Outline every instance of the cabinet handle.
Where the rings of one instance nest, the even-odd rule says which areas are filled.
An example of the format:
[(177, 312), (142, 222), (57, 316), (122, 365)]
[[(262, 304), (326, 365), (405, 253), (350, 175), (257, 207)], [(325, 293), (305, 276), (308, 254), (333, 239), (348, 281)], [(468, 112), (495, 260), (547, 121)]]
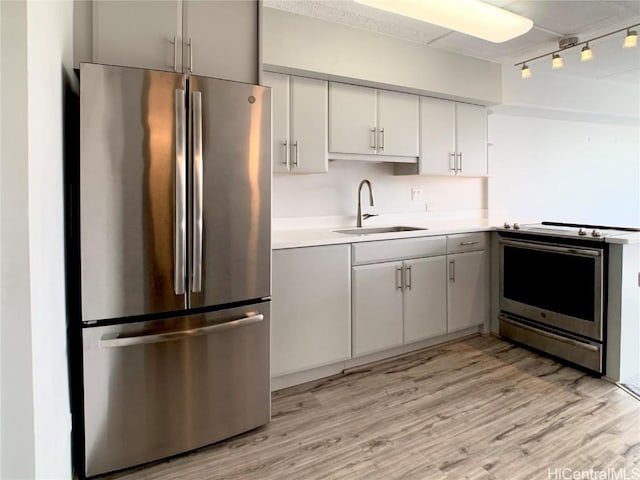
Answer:
[(407, 289), (411, 290), (412, 286), (412, 269), (411, 265), (407, 266), (406, 267), (407, 276), (406, 285)]
[(462, 173), (463, 167), (462, 152), (459, 152), (458, 154), (459, 162), (458, 171)]
[(191, 73), (192, 73), (193, 67), (193, 49), (192, 42), (191, 38), (188, 39), (189, 57), (188, 72)]
[(455, 173), (456, 171), (456, 154), (455, 152), (449, 154), (450, 158), (450, 166), (449, 170)]
[(464, 242), (460, 242), (459, 245), (463, 246), (474, 245), (478, 244), (480, 242), (478, 241), (468, 241)]
[(296, 140), (293, 145), (293, 147), (295, 150), (295, 152), (294, 161), (292, 165), (296, 167), (299, 167), (300, 164), (299, 159), (299, 142)]
[(402, 282), (402, 272), (403, 268), (401, 267), (397, 267), (396, 270), (396, 289), (401, 290), (403, 289)]
[(455, 282), (455, 260), (450, 260), (449, 263), (450, 268), (449, 271), (449, 279), (453, 282)]
[(283, 142), (284, 150), (284, 161), (282, 162), (288, 170), (290, 169), (289, 162), (289, 146), (287, 141), (286, 140)]
[(385, 132), (384, 128), (381, 128), (380, 131), (380, 144), (379, 148), (382, 152), (384, 150)]
[(173, 44), (174, 48), (173, 55), (173, 68), (174, 72), (177, 72), (177, 61), (178, 51), (177, 53), (178, 45), (177, 38), (175, 35), (173, 38)]
[(377, 130), (375, 127), (371, 129), (372, 135), (372, 145), (369, 147), (372, 148), (374, 150), (376, 150), (377, 144), (376, 140), (377, 140), (376, 132)]

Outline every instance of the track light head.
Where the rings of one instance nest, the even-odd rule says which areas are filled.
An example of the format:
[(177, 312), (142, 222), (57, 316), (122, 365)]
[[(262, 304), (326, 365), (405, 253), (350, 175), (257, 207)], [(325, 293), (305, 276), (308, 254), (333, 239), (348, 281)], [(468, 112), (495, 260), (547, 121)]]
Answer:
[(552, 69), (554, 70), (562, 68), (564, 65), (563, 59), (562, 58), (558, 53), (554, 53), (552, 56)]
[(582, 49), (580, 54), (581, 62), (587, 62), (592, 60), (593, 58), (593, 54), (591, 48), (589, 47), (589, 43), (587, 43)]
[(637, 31), (633, 30), (627, 29), (627, 33), (624, 40), (623, 44), (623, 48), (633, 48), (637, 47), (638, 41), (638, 36)]
[(532, 72), (529, 66), (525, 63), (522, 65), (521, 74), (521, 78), (523, 79), (527, 79), (531, 77), (532, 76)]

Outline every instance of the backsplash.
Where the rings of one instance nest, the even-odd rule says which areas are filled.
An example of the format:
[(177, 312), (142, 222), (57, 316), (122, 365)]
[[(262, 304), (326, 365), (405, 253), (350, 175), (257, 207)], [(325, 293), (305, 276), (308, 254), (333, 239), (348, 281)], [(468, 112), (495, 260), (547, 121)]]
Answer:
[[(379, 214), (429, 211), (438, 212), (468, 210), (483, 210), (487, 208), (487, 182), (485, 178), (456, 178), (414, 175), (410, 176), (394, 176), (394, 164), (386, 163), (373, 163), (354, 161), (330, 161), (328, 173), (303, 175), (285, 174), (273, 174), (273, 218), (332, 216), (346, 216), (355, 215), (357, 207), (357, 191), (360, 181), (365, 178), (371, 180), (375, 199), (375, 207), (368, 207), (368, 192), (363, 192), (363, 211)], [(422, 200), (411, 201), (411, 188), (422, 189)]]

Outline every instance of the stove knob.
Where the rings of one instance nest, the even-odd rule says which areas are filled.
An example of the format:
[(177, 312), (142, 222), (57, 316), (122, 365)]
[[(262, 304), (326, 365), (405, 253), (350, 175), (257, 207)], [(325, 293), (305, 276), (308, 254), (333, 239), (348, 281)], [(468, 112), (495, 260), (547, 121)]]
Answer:
[(520, 225), (518, 223), (514, 223), (513, 225), (513, 229), (518, 230), (520, 229)]
[(591, 234), (594, 237), (600, 237), (601, 235), (601, 233), (599, 229), (594, 229)]
[(578, 231), (578, 235), (582, 236), (586, 236), (587, 235), (587, 231), (583, 228), (580, 228)]
[(504, 227), (505, 229), (509, 229), (511, 228), (511, 224), (510, 224), (507, 222), (504, 223)]

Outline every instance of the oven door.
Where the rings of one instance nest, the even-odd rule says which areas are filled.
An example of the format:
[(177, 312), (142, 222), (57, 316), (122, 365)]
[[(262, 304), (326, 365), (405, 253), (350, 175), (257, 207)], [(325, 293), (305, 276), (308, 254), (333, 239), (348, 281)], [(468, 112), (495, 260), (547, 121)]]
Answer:
[(542, 243), (501, 238), (499, 242), (500, 246), (500, 307), (502, 311), (510, 313), (569, 332), (599, 341), (603, 341), (603, 273), (604, 251), (598, 248), (576, 247), (567, 245)]

